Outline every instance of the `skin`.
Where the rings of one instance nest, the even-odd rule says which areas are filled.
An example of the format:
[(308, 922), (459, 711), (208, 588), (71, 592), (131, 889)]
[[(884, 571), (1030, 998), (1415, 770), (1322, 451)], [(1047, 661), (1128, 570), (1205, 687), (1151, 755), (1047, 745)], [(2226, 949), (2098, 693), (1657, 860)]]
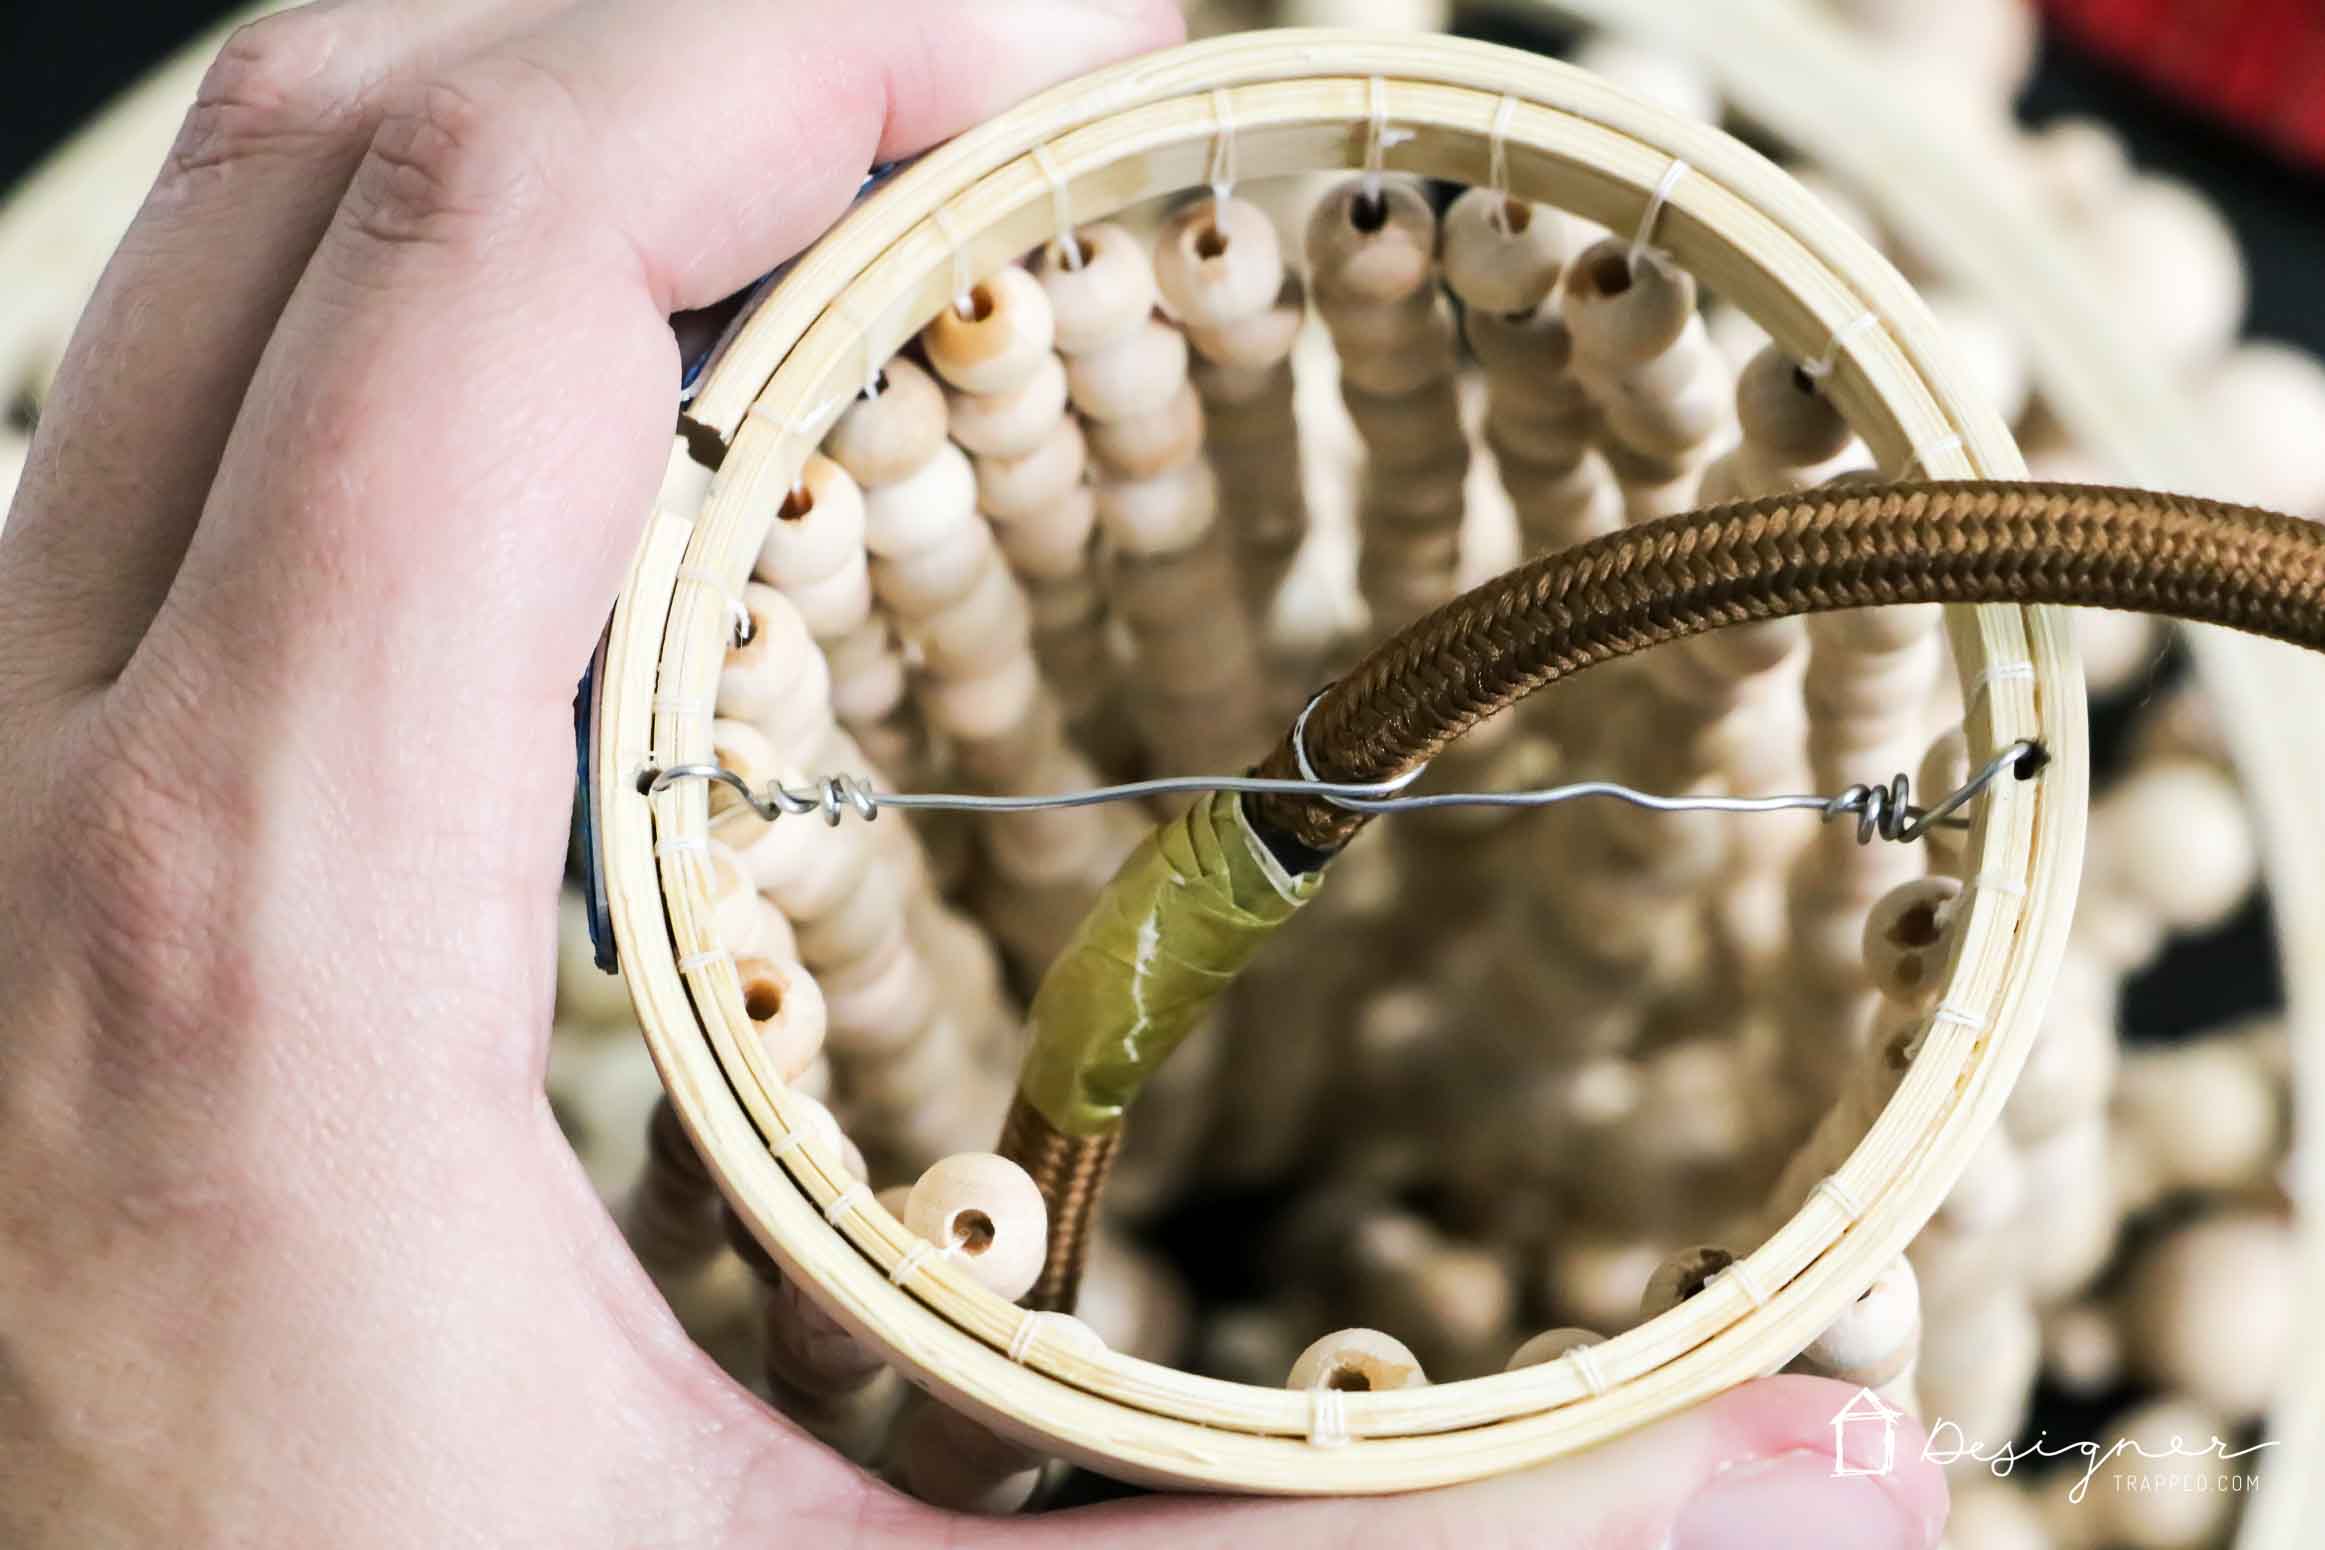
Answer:
[(1932, 1544), (1944, 1487), (1903, 1434), (1899, 1469), (1879, 1481), (1825, 1479), (1838, 1386), (1798, 1378), (1763, 1381), (1582, 1458), (1461, 1490), (1373, 1503), (1141, 1502), (1010, 1526), (958, 1520), (901, 1498), (803, 1438), (689, 1346), (591, 1192), (543, 1099), (573, 682), (607, 612), (667, 454), (678, 354), (667, 319), (727, 294), (809, 240), (843, 209), (864, 167), (954, 134), (1050, 81), (1176, 38), (1176, 12), (1153, 1), (695, 0), (681, 29), (656, 0), (341, 0), (262, 21), (229, 44), (75, 336), (0, 544), (0, 1482), (0, 1542), (16, 1547), (228, 1544), (645, 1546), (1122, 1543), (1708, 1544), (1699, 1526), (1761, 1524), (1769, 1543)]

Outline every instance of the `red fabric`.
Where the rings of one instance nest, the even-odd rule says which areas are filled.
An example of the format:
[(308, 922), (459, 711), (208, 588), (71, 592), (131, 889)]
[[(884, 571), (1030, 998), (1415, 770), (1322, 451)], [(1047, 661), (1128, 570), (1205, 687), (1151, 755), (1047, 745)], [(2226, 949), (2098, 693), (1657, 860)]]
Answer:
[(2061, 34), (2175, 95), (2266, 140), (2299, 159), (2325, 167), (2325, 0), (2042, 0)]

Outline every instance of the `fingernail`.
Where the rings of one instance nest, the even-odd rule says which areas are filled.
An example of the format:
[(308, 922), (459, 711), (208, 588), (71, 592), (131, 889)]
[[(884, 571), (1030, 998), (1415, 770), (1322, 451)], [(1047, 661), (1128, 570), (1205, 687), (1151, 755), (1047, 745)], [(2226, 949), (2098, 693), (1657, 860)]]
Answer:
[(1734, 1465), (1712, 1479), (1681, 1508), (1669, 1538), (1670, 1550), (1930, 1550), (1938, 1525), (1921, 1523), (1875, 1474), (1836, 1474), (1832, 1454), (1804, 1451)]

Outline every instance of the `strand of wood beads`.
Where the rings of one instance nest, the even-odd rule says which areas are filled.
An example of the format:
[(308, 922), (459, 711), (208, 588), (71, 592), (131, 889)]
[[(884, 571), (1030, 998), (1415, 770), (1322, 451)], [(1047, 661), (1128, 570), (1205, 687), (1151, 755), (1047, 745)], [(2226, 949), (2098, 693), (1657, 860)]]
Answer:
[(1456, 590), (1468, 455), (1455, 377), (1456, 355), (1450, 311), (1434, 283), (1437, 219), (1424, 193), (1404, 180), (1365, 176), (1344, 181), (1324, 196), (1311, 215), (1305, 239), (1312, 294), (1338, 354), (1342, 397), (1363, 444), (1366, 460), (1359, 509), (1359, 589), (1369, 609), (1375, 639), (1447, 601)]
[(1207, 452), (1218, 483), (1220, 518), (1228, 538), (1249, 623), (1263, 640), (1273, 601), (1307, 532), (1290, 356), (1306, 317), (1304, 289), (1285, 266), (1275, 225), (1266, 211), (1246, 200), (1219, 194), (1185, 204), (1166, 219), (1156, 239), (1155, 276), (1162, 301), (1181, 324), (1196, 357), (1189, 376), (1202, 406)]
[[(753, 568), (755, 579), (785, 596), (825, 655), (833, 714), (888, 770), (914, 769), (922, 737), (907, 708), (907, 676), (901, 651), (889, 621), (875, 611), (865, 541), (865, 507), (861, 489), (844, 469), (819, 453), (810, 453), (770, 524)], [(754, 632), (762, 622), (753, 614)]]
[(1487, 394), (1484, 434), (1516, 513), (1525, 555), (1543, 555), (1614, 530), (1624, 517), (1620, 492), (1592, 441), (1597, 414), (1588, 392), (1573, 373), (1573, 338), (1553, 298), (1567, 258), (1568, 224), (1561, 214), (1488, 188), (1472, 188), (1458, 198), (1445, 215), (1441, 260), (1446, 286), (1463, 306), (1463, 331), (1484, 375)]
[(1695, 279), (1654, 249), (1609, 237), (1587, 249), (1568, 271), (1561, 305), (1574, 342), (1575, 372), (1597, 402), (1599, 443), (1621, 484), (1629, 517), (1640, 522), (1694, 507), (1700, 474), (1727, 428), (1730, 377), (1697, 312)]
[[(945, 1259), (999, 1297), (1013, 1301), (1026, 1294), (1040, 1274), (1047, 1243), (1047, 1211), (1038, 1188), (1020, 1167), (991, 1153), (965, 1153), (942, 1159), (920, 1175), (903, 1202), (903, 1224)], [(940, 1405), (931, 1403), (916, 1408), (901, 1426), (895, 1447), (901, 1477), (914, 1494), (937, 1505), (985, 1513), (1012, 1513), (1026, 1506), (1040, 1484), (1045, 1458)], [(1078, 1320), (1055, 1325), (1062, 1332)]]
[[(980, 680), (1036, 683), (1024, 713), (998, 729), (931, 705), (931, 719), (952, 730), (956, 763), (978, 789), (1018, 795), (1085, 789), (1101, 778), (1066, 738), (1067, 709), (1056, 702), (1048, 685), (1062, 675), (1075, 684), (1085, 716), (1108, 679), (1089, 564), (1095, 498), (1082, 479), (1086, 460), (1082, 431), (1067, 411), (1066, 373), (1054, 347), (1055, 321), (1047, 292), (1028, 272), (1014, 266), (975, 286), (933, 320), (921, 336), (930, 363), (948, 385), (948, 419), (955, 442), (974, 450), (977, 502), (998, 536), (1006, 563), (990, 559), (971, 593), (911, 626), (932, 697), (954, 692), (947, 674)], [(1139, 837), (1137, 821), (1118, 809), (1096, 807), (998, 816), (981, 827), (992, 871), (973, 891), (982, 915), (1027, 979), (1038, 975), (1078, 924), (1096, 890)], [(1087, 659), (1070, 666), (1057, 661), (1055, 635), (1046, 675), (1034, 642), (1028, 597), (1013, 568), (1046, 587), (1070, 589), (1066, 634)]]
[(884, 1450), (903, 1396), (903, 1384), (874, 1350), (864, 1344), (797, 1288), (730, 1209), (722, 1212), (728, 1240), (755, 1278), (765, 1384), (772, 1404), (808, 1432), (857, 1463), (870, 1464)]
[(1188, 339), (1154, 310), (1158, 295), (1151, 256), (1122, 226), (1098, 223), (1052, 241), (1037, 257), (1036, 272), (1051, 301), (1072, 404), (1083, 420), (1097, 476), (1097, 519), (1110, 552), (1110, 601), (1129, 631), (1138, 678), (1127, 709), (1151, 769), (1172, 772), (1242, 767), (1264, 743), (1256, 652), (1241, 612), (1223, 615), (1205, 605), (1233, 591), (1233, 573), (1217, 527), (1218, 485), (1202, 453), (1204, 422), (1200, 400), (1187, 378)]

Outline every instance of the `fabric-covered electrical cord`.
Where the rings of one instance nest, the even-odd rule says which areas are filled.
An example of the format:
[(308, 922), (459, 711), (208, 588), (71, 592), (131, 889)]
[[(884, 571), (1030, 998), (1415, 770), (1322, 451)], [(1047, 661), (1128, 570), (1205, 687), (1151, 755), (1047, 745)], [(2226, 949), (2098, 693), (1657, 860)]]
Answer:
[[(1430, 759), (1471, 726), (1538, 689), (1620, 656), (1727, 625), (1834, 610), (1916, 603), (2081, 605), (2153, 613), (2325, 648), (2325, 526), (2243, 506), (2101, 486), (1959, 482), (1878, 486), (1851, 484), (1721, 506), (1642, 524), (1530, 562), (1453, 600), (1385, 641), (1311, 706), (1304, 726), (1311, 769), (1324, 781), (1390, 780)], [(1006, 1126), (999, 1150), (1028, 1169), (1050, 1204), (1050, 1258), (1033, 1305), (1070, 1310), (1124, 1110), (1157, 1061), (1106, 1052), (1140, 1014), (1101, 997), (1108, 976), (1070, 949), (1050, 976), (1066, 975), (1056, 1006), (1079, 1021), (1042, 1031), (1047, 979), (1035, 1001), (1035, 1049)], [(1323, 866), (1372, 815), (1311, 795), (1208, 797), (1183, 821), (1264, 852), (1308, 896)], [(1121, 921), (1167, 919), (1176, 878), (1133, 860), (1074, 944), (1117, 937)], [(1257, 773), (1285, 780), (1303, 773), (1289, 733)], [(1112, 1069), (1070, 1075), (1053, 1062), (1102, 1058)], [(1060, 1095), (1086, 1090), (1104, 1094), (1098, 1107), (1067, 1107)], [(1175, 1002), (1181, 1037), (1202, 1009)], [(1238, 939), (1237, 970), (1267, 931)], [(1223, 978), (1204, 981), (1204, 1005), (1227, 987)], [(1241, 814), (1230, 827), (1220, 820), (1223, 805)]]

